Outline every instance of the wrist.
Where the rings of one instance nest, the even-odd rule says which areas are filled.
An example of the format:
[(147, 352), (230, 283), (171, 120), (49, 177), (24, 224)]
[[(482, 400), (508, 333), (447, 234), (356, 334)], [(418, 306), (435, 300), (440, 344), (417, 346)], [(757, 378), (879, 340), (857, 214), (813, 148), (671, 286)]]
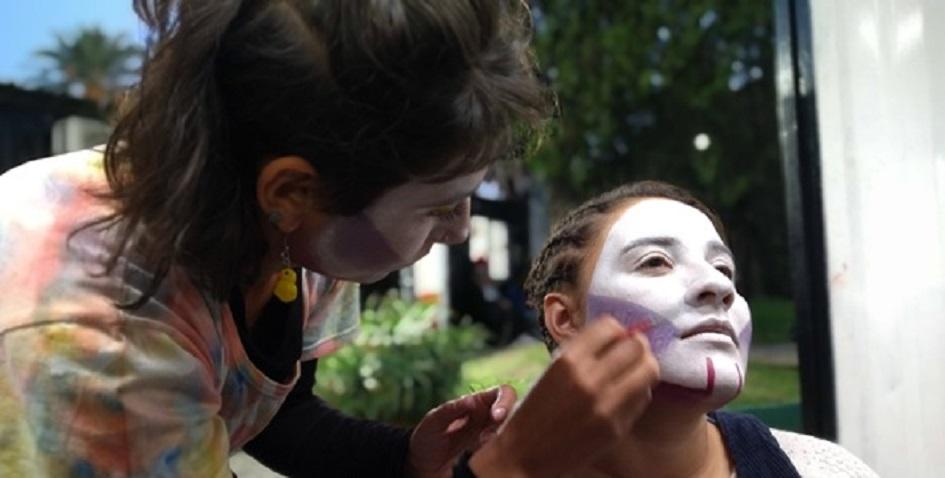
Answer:
[(407, 435), (403, 467), (403, 478), (420, 478), (424, 475), (418, 468), (415, 463), (414, 436), (417, 429), (413, 428), (407, 430), (406, 437)]
[(491, 478), (495, 477), (510, 478), (528, 478), (530, 475), (519, 461), (510, 456), (510, 452), (513, 448), (503, 444), (502, 436), (500, 435), (481, 447), (469, 460), (469, 468), (475, 474), (476, 478)]

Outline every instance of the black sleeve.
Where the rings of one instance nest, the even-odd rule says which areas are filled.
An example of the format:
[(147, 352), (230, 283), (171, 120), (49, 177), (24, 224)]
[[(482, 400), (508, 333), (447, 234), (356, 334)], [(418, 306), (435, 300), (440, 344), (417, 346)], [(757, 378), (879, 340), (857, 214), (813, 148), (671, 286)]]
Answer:
[(311, 476), (330, 477), (403, 477), (411, 431), (375, 422), (348, 417), (330, 407), (312, 393), (318, 360), (312, 360), (301, 364), (301, 376), (283, 405), (266, 428), (245, 446), (244, 451), (276, 472), (293, 477)]
[(477, 478), (470, 466), (469, 462), (472, 455), (470, 452), (465, 452), (460, 457), (453, 469), (452, 478)]

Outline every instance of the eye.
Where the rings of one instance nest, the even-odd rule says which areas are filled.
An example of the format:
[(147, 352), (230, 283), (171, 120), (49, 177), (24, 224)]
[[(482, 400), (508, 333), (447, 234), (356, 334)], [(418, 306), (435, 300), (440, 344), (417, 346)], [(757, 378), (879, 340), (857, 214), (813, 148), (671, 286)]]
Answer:
[(734, 272), (733, 268), (724, 264), (720, 264), (715, 266), (716, 269), (724, 275), (731, 280), (734, 280)]
[(655, 254), (644, 258), (638, 268), (649, 272), (657, 272), (663, 269), (668, 269), (672, 268), (672, 264), (668, 258), (661, 254)]
[(465, 199), (453, 205), (443, 206), (429, 211), (428, 215), (442, 221), (448, 222), (456, 219), (463, 213), (467, 202)]

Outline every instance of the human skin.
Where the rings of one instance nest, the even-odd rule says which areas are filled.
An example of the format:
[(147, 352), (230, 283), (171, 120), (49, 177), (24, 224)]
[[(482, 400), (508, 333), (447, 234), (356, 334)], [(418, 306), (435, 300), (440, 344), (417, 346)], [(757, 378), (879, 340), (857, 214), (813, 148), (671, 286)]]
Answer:
[[(352, 216), (335, 214), (319, 206), (323, 196), (318, 172), (302, 157), (288, 156), (274, 159), (263, 167), (257, 180), (257, 203), (262, 212), (260, 227), (266, 238), (269, 252), (260, 265), (260, 279), (267, 279), (285, 265), (282, 255), (286, 248), (292, 264), (336, 279), (364, 283), (373, 282), (422, 258), (435, 243), (454, 244), (464, 241), (468, 235), (470, 198), (486, 173), (486, 169), (437, 182), (415, 179), (387, 190), (363, 210)], [(277, 222), (269, 221), (273, 213), (277, 213)], [(270, 287), (259, 285), (264, 291)]]
[(289, 247), (294, 262), (331, 277), (365, 283), (376, 281), (390, 273), (414, 263), (427, 254), (435, 243), (454, 244), (466, 240), (469, 228), (469, 199), (486, 173), (482, 170), (446, 181), (434, 183), (411, 181), (387, 191), (363, 211), (353, 216), (317, 215), (310, 220), (305, 220), (300, 227), (289, 235)]
[[(600, 231), (589, 242), (575, 288), (547, 294), (544, 301), (545, 324), (562, 351), (567, 352), (588, 330), (602, 324), (615, 324), (631, 336), (648, 338), (650, 359), (657, 365), (659, 379), (651, 384), (651, 400), (641, 403), (645, 407), (623, 425), (629, 430), (589, 451), (585, 465), (557, 475), (570, 478), (658, 476), (695, 478), (731, 476), (733, 469), (719, 429), (708, 421), (705, 414), (733, 398), (744, 380), (743, 372), (750, 335), (750, 314), (746, 303), (733, 288), (734, 265), (711, 221), (699, 210), (669, 199), (639, 198), (627, 200), (599, 223)], [(611, 392), (602, 385), (596, 393), (606, 396)], [(714, 375), (708, 370), (707, 359), (711, 359)]]
[(709, 219), (701, 211), (680, 202), (654, 197), (637, 202), (623, 211), (607, 232), (591, 276), (586, 299), (587, 317), (591, 320), (604, 314), (612, 315), (628, 327), (643, 327), (660, 366), (661, 384), (657, 400), (663, 396), (703, 401), (719, 406), (733, 399), (743, 387), (751, 335), (751, 317), (747, 303), (737, 292), (733, 283), (735, 270), (734, 260)]

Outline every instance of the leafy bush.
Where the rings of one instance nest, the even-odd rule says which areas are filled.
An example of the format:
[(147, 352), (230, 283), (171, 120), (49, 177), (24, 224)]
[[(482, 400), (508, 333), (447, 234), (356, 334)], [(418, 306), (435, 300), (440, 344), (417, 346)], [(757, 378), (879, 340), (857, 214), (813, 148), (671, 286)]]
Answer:
[(457, 390), (457, 395), (484, 390), (502, 384), (512, 385), (520, 398), (525, 396), (539, 376), (544, 372), (551, 360), (551, 356), (542, 342), (535, 341), (514, 344), (482, 356), (476, 357), (464, 363), (462, 369), (463, 379)]
[(461, 378), (461, 368), (464, 361), (484, 350), (487, 333), (481, 327), (469, 324), (449, 325), (436, 305), (404, 300), (389, 294), (383, 297), (373, 296), (368, 299), (362, 314), (361, 333), (353, 344), (320, 361), (316, 391), (321, 397), (341, 410), (353, 416), (406, 425), (415, 424), (432, 408), (452, 398)]
[(752, 344), (765, 344), (794, 342), (795, 310), (792, 300), (786, 298), (770, 297), (756, 297), (749, 300), (752, 313), (753, 335)]

